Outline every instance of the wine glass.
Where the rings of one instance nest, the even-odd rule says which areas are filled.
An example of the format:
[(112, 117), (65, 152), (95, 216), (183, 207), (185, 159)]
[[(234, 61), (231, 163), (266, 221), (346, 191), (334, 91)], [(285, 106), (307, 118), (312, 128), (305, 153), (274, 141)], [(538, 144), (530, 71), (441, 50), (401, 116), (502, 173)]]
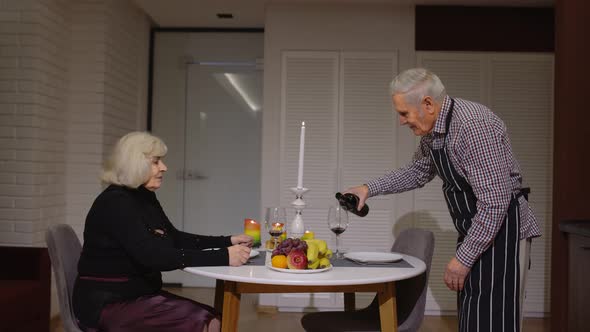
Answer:
[(281, 207), (270, 207), (266, 208), (264, 221), (266, 229), (273, 239), (273, 249), (276, 248), (278, 238), (283, 234), (285, 230), (286, 220), (286, 212), (285, 208)]
[(348, 212), (341, 206), (330, 206), (328, 214), (328, 225), (330, 229), (336, 236), (336, 254), (335, 252), (336, 259), (342, 259), (342, 254), (340, 250), (339, 236), (345, 231), (349, 223)]

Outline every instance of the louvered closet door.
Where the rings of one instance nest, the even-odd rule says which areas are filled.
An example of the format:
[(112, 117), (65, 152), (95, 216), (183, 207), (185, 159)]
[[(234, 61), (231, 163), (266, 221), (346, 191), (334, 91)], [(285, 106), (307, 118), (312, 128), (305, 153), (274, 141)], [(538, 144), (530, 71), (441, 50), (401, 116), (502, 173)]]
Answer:
[[(390, 52), (293, 52), (283, 53), (283, 116), (284, 120), (282, 148), (281, 185), (282, 205), (289, 206), (294, 197), (290, 189), (296, 182), (300, 125), (301, 121), (306, 121), (306, 132), (304, 178), (304, 186), (312, 190), (304, 197), (308, 207), (303, 211), (306, 227), (315, 231), (317, 235), (334, 243), (335, 238), (326, 225), (327, 210), (330, 205), (337, 204), (333, 193), (353, 185), (361, 184), (392, 169), (395, 164), (395, 134), (398, 126), (391, 107), (388, 84), (397, 72), (397, 54)], [(371, 199), (371, 214), (362, 219), (352, 215), (350, 227), (342, 236), (343, 246), (349, 248), (388, 249), (392, 242), (392, 225), (395, 219), (392, 210), (394, 195)]]
[[(416, 217), (415, 221), (417, 226), (433, 231), (435, 238), (435, 252), (432, 263), (426, 310), (433, 312), (451, 312), (456, 311), (456, 294), (448, 290), (443, 282), (444, 272), (449, 261), (455, 254), (456, 249), (457, 233), (452, 223), (442, 192), (442, 182), (438, 176), (424, 187), (415, 191), (415, 203)], [(436, 73), (445, 85), (446, 89), (450, 96), (459, 97), (480, 102), (485, 101), (485, 65), (478, 55), (440, 54), (433, 55), (427, 54), (418, 56), (418, 65), (425, 67)]]
[[(289, 188), (296, 187), (299, 152), (299, 143), (301, 122), (305, 120), (306, 126), (304, 167), (303, 178), (303, 185), (311, 190), (303, 197), (307, 205), (303, 213), (304, 221), (307, 228), (315, 231), (317, 235), (326, 238), (329, 232), (326, 225), (327, 207), (337, 186), (338, 136), (338, 65), (339, 56), (337, 52), (308, 52), (291, 51), (283, 53), (282, 78), (282, 107), (280, 191), (282, 206), (291, 207), (291, 202), (296, 198)], [(294, 216), (294, 211), (288, 208), (289, 222)]]
[[(295, 197), (289, 189), (296, 184), (300, 126), (302, 120), (306, 122), (305, 158), (303, 184), (312, 190), (304, 197), (307, 206), (303, 212), (306, 227), (314, 231), (318, 238), (327, 239), (334, 246), (334, 236), (329, 230), (326, 222), (328, 207), (337, 204), (334, 193), (349, 186), (360, 184), (393, 168), (395, 164), (395, 134), (398, 127), (391, 108), (388, 85), (397, 71), (397, 54), (390, 52), (370, 52), (357, 53), (335, 52), (310, 52), (290, 51), (283, 53), (282, 82), (281, 175), (281, 204), (288, 207)], [(369, 216), (362, 219), (353, 217), (349, 228), (342, 236), (344, 249), (390, 249), (393, 240), (392, 230), (395, 217), (392, 210), (394, 197), (386, 197), (373, 200)], [(343, 302), (341, 294), (326, 293), (322, 294), (286, 294), (277, 296), (276, 303), (281, 311), (300, 311), (304, 308), (342, 308)], [(359, 298), (358, 306), (366, 305), (375, 294)]]
[[(501, 117), (507, 126), (515, 155), (520, 163), (525, 182), (532, 188), (531, 204), (541, 224), (543, 237), (534, 241), (531, 256), (533, 264), (530, 272), (524, 309), (526, 316), (539, 316), (549, 311), (549, 275), (551, 202), (552, 146), (552, 124), (553, 94), (552, 81), (553, 55), (527, 54), (454, 53), (432, 52), (419, 52), (418, 57), (418, 65), (430, 69), (441, 78), (450, 96), (463, 98), (485, 104)], [(436, 313), (456, 312), (456, 294), (447, 289), (443, 282), (444, 270), (450, 258), (454, 255), (457, 234), (453, 226), (441, 193), (441, 180), (436, 178), (430, 184), (415, 192), (415, 207), (417, 211), (416, 226), (434, 230), (436, 238), (436, 247), (430, 280), (430, 286), (426, 308), (427, 312)]]
[(525, 314), (531, 316), (539, 316), (550, 311), (550, 268), (552, 201), (552, 148), (553, 137), (552, 133), (553, 87), (553, 55), (493, 55), (489, 61), (490, 73), (491, 108), (506, 123), (514, 152), (520, 164), (526, 186), (531, 187), (530, 203), (540, 224), (543, 236), (533, 240), (531, 255), (532, 266), (528, 276), (527, 295), (524, 306)]
[[(288, 223), (294, 218), (294, 211), (290, 206), (295, 197), (289, 188), (296, 186), (301, 122), (305, 120), (306, 128), (303, 185), (311, 190), (303, 196), (307, 206), (303, 212), (303, 218), (307, 229), (313, 230), (318, 238), (329, 239), (329, 231), (326, 223), (327, 207), (337, 186), (338, 136), (338, 68), (339, 54), (335, 52), (318, 52), (286, 51), (282, 57), (282, 81), (281, 100), (282, 104), (281, 153), (280, 185), (281, 205), (288, 208)], [(321, 307), (335, 307), (335, 296), (329, 293), (312, 295), (295, 293), (276, 295), (276, 304), (281, 311), (301, 311), (306, 307), (314, 306)]]
[[(397, 53), (387, 52), (342, 52), (340, 64), (341, 81), (340, 88), (340, 113), (339, 126), (341, 130), (339, 145), (339, 179), (340, 189), (365, 183), (369, 180), (382, 175), (393, 169), (396, 164), (396, 131), (400, 129), (393, 111), (389, 91), (389, 84), (397, 72)], [(347, 230), (342, 236), (342, 245), (352, 250), (385, 250), (390, 248), (393, 242), (392, 228), (396, 218), (392, 208), (395, 195), (373, 197), (369, 202), (370, 212), (364, 219), (350, 214), (350, 224)]]

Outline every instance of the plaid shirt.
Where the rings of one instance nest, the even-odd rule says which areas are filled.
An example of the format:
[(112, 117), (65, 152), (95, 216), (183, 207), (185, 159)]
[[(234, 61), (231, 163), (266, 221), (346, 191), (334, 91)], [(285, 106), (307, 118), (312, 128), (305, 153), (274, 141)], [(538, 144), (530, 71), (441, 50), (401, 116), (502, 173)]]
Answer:
[[(462, 244), (458, 247), (456, 255), (458, 260), (467, 267), (471, 267), (481, 254), (490, 247), (504, 220), (513, 193), (518, 193), (521, 188), (522, 180), (519, 165), (513, 154), (507, 131), (503, 121), (483, 105), (456, 98), (448, 135), (446, 148), (451, 162), (459, 174), (464, 177), (471, 186), (477, 199), (477, 212), (472, 220), (472, 224)], [(398, 193), (422, 187), (436, 176), (436, 169), (430, 157), (430, 149), (442, 148), (446, 132), (445, 123), (452, 99), (446, 96), (432, 132), (422, 137), (412, 162), (408, 165), (367, 183), (370, 196)], [(540, 228), (533, 213), (525, 197), (520, 197), (520, 239), (541, 236)]]

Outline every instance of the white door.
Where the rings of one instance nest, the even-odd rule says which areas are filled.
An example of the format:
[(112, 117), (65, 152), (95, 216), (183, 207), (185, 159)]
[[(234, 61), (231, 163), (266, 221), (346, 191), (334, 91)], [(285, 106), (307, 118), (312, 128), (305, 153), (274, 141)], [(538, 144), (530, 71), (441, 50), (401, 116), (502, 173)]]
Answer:
[[(243, 218), (258, 218), (260, 201), (262, 73), (263, 33), (188, 33), (164, 32), (156, 34), (154, 47), (152, 132), (160, 137), (167, 143), (169, 150), (165, 160), (169, 168), (162, 188), (157, 192), (158, 198), (171, 221), (179, 230), (205, 235), (229, 235), (243, 232)], [(214, 286), (214, 280), (189, 275), (180, 271), (164, 272), (164, 283), (181, 283), (186, 286)]]
[[(261, 160), (260, 153), (262, 85), (262, 71), (247, 63), (196, 63), (190, 65), (188, 69), (186, 131), (184, 213), (186, 232), (207, 235), (239, 234), (243, 231), (243, 218), (257, 218), (260, 202), (260, 176)], [(183, 281), (185, 285), (202, 286), (193, 275)], [(212, 285), (212, 281), (204, 284)]]

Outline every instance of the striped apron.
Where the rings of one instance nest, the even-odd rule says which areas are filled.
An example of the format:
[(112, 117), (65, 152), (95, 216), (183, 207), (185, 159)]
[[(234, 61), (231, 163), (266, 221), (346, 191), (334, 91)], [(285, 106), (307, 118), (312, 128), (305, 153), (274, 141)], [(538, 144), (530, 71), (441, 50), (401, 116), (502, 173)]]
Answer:
[[(464, 289), (458, 293), (459, 331), (481, 332), (488, 331), (519, 331), (519, 291), (520, 287), (519, 272), (519, 219), (520, 213), (518, 199), (521, 195), (528, 195), (528, 189), (524, 189), (518, 194), (513, 194), (505, 219), (493, 243), (480, 257), (474, 264), (464, 282)], [(456, 171), (449, 158), (445, 141), (441, 149), (430, 149), (431, 157), (436, 167), (438, 176), (443, 180), (442, 188), (448, 208), (454, 224), (459, 234), (457, 248), (461, 245), (472, 223), (472, 219), (476, 213), (476, 203), (477, 199), (469, 183)], [(446, 132), (448, 134), (454, 103), (452, 99), (450, 110), (446, 120)]]

